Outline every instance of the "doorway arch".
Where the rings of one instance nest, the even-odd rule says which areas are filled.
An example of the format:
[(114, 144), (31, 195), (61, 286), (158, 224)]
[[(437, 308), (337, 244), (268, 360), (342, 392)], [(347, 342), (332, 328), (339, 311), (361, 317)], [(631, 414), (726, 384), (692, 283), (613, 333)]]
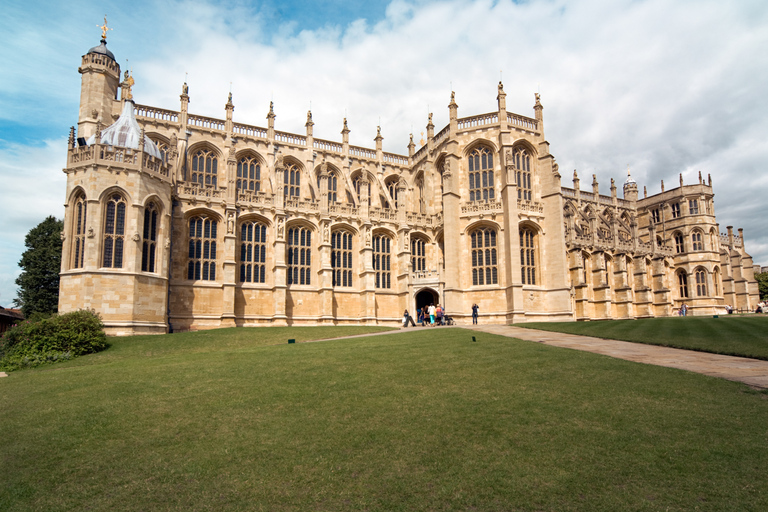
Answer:
[(415, 312), (420, 308), (424, 308), (429, 306), (431, 304), (437, 305), (439, 302), (439, 294), (434, 290), (430, 288), (425, 288), (417, 292), (415, 296)]

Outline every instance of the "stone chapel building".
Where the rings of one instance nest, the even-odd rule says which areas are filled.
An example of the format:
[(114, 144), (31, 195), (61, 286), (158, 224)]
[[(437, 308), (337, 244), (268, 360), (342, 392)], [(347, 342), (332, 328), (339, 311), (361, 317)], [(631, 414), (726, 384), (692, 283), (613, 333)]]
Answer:
[(184, 83), (178, 111), (135, 104), (131, 96), (132, 76), (124, 75), (104, 39), (81, 60), (82, 85), (78, 124), (69, 137), (59, 311), (95, 308), (110, 334), (154, 333), (233, 326), (343, 324), (398, 325), (404, 311), (440, 302), (458, 323), (469, 323), (472, 304), (478, 303), (482, 322), (560, 321), (670, 316), (685, 302), (695, 316), (722, 313), (726, 304), (752, 310), (759, 299), (751, 257), (745, 252), (743, 232), (721, 234), (715, 216), (712, 179), (686, 184), (640, 199), (636, 182), (627, 176), (620, 198), (612, 179), (609, 194), (601, 195), (593, 175), (591, 191), (582, 191), (575, 171), (572, 188), (565, 188), (544, 132), (543, 108), (537, 93), (533, 118), (507, 112), (502, 83), (498, 83), (498, 111), (460, 118), (453, 93), (448, 104), (450, 123), (436, 132), (430, 116), (425, 144), (418, 148), (411, 137), (407, 155), (383, 152), (380, 129), (373, 149), (350, 145), (346, 119), (338, 142), (314, 138), (311, 112), (307, 117), (305, 135), (276, 131), (274, 108), (270, 105), (266, 128), (235, 122), (231, 93), (222, 120), (189, 113), (190, 92)]

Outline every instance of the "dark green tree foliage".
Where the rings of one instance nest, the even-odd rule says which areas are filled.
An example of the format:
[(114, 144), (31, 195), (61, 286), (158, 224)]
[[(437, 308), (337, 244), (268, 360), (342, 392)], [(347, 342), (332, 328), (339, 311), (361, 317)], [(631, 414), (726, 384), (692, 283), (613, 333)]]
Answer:
[(758, 283), (759, 291), (759, 295), (761, 300), (768, 300), (768, 272), (758, 273), (754, 275)]
[(16, 283), (19, 287), (15, 304), (20, 307), (26, 318), (33, 313), (55, 313), (58, 307), (59, 277), (61, 263), (62, 243), (60, 236), (64, 222), (50, 216), (30, 230), (25, 239), (26, 250), (23, 254), (19, 264), (22, 270), (21, 275), (16, 279)]
[(108, 347), (107, 338), (103, 330), (103, 325), (98, 315), (94, 311), (81, 310), (59, 315), (55, 315), (45, 318), (41, 315), (33, 315), (32, 319), (23, 322), (6, 331), (0, 339), (0, 369), (7, 370), (38, 366), (42, 364), (63, 361), (82, 355), (98, 352)]

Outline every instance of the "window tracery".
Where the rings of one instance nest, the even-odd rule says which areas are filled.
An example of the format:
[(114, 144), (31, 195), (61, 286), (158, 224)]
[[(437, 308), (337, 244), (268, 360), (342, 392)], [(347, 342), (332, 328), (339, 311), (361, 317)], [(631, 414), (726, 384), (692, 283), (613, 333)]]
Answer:
[(102, 266), (106, 268), (122, 268), (123, 258), (123, 251), (125, 236), (125, 212), (126, 204), (124, 198), (119, 194), (112, 194), (106, 202), (103, 241), (103, 255)]
[(236, 186), (238, 191), (256, 193), (260, 191), (260, 165), (258, 160), (254, 157), (250, 156), (246, 156), (241, 158), (238, 162), (237, 167), (237, 175)]
[(494, 200), (493, 156), (489, 148), (481, 146), (472, 151), (469, 156), (469, 193), (471, 202)]
[(245, 283), (265, 283), (266, 266), (267, 228), (265, 224), (253, 221), (255, 222), (245, 222), (241, 225), (240, 248), (240, 282)]
[(702, 269), (698, 269), (695, 273), (697, 296), (702, 297), (707, 296), (707, 288), (706, 281), (707, 277), (706, 272)]
[(533, 197), (532, 190), (531, 156), (525, 148), (517, 148), (513, 155), (514, 162), (517, 169), (516, 173), (518, 193), (518, 199), (531, 201)]
[(143, 229), (142, 256), (141, 269), (144, 272), (155, 272), (156, 249), (157, 241), (158, 208), (154, 202), (149, 202), (144, 210)]
[(192, 161), (191, 181), (201, 186), (217, 188), (217, 172), (218, 158), (212, 150), (206, 149), (200, 149), (193, 154)]
[(81, 192), (75, 198), (73, 209), (74, 210), (72, 231), (73, 235), (72, 246), (72, 268), (83, 268), (84, 264), (85, 241), (86, 235), (87, 205), (85, 195)]
[(489, 228), (481, 228), (472, 232), (470, 236), (471, 243), (472, 285), (484, 285), (497, 284), (498, 280), (496, 240), (497, 235), (495, 229)]
[(338, 287), (352, 287), (352, 234), (343, 230), (339, 230), (332, 233), (332, 241), (331, 264), (333, 271), (333, 286)]
[(204, 216), (190, 218), (189, 225), (188, 272), (187, 277), (190, 280), (216, 280), (217, 221)]
[(536, 285), (537, 264), (536, 261), (536, 234), (531, 228), (522, 228), (519, 230), (520, 240), (521, 272), (522, 282), (525, 285)]
[(289, 199), (296, 199), (300, 198), (301, 176), (299, 167), (294, 164), (287, 164), (284, 173), (284, 196)]
[(287, 256), (288, 275), (287, 284), (300, 285), (311, 285), (311, 244), (312, 234), (311, 230), (305, 227), (293, 227), (288, 230), (287, 250), (288, 252)]
[(411, 237), (412, 270), (414, 272), (426, 271), (426, 265), (425, 250), (426, 244), (423, 238), (417, 237)]
[(375, 287), (383, 289), (391, 289), (391, 239), (385, 235), (374, 235), (372, 245), (373, 251), (372, 255), (373, 259), (373, 268), (375, 272)]

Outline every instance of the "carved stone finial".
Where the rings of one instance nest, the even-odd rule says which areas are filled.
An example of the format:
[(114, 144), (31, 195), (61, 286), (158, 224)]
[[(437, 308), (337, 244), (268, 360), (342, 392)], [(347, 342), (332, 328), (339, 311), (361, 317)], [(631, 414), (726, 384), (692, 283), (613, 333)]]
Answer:
[(307, 115), (307, 120), (306, 124), (314, 124), (312, 119), (312, 115), (311, 110), (308, 110)]
[(683, 184), (683, 178), (682, 173), (679, 174), (679, 179), (680, 185), (682, 188)]
[(74, 148), (75, 146), (75, 130), (74, 126), (71, 126), (70, 129), (69, 133), (68, 144), (70, 148)]
[(268, 119), (273, 118), (277, 117), (276, 116), (274, 112), (274, 105), (273, 101), (270, 101), (270, 107), (269, 112), (267, 116)]
[(182, 95), (188, 95), (189, 91), (189, 88), (187, 82), (185, 81), (182, 86)]
[(703, 184), (703, 180), (701, 171), (698, 171), (698, 174), (699, 184)]

